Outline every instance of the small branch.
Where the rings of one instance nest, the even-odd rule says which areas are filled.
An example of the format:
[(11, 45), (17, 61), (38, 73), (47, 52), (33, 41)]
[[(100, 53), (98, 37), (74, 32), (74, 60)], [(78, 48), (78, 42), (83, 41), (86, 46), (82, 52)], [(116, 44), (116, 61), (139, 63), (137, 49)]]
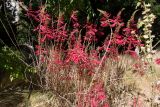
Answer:
[(19, 2), (19, 4), (20, 8), (26, 11), (28, 11), (28, 7), (26, 5), (25, 6), (23, 2)]

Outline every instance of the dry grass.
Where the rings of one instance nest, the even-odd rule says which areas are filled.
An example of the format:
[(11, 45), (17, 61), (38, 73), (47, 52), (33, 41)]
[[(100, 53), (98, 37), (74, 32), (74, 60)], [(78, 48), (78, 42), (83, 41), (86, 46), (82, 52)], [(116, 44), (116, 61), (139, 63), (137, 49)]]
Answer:
[[(160, 99), (159, 101), (160, 91), (158, 87), (157, 89), (157, 83), (160, 79), (160, 65), (156, 65), (153, 61), (152, 68), (152, 73), (150, 69), (143, 68), (144, 71), (142, 76), (141, 72), (137, 71), (134, 70), (133, 65), (137, 63), (141, 63), (141, 60), (136, 60), (131, 57), (127, 55), (125, 56), (119, 56), (119, 60), (117, 61), (113, 61), (112, 59), (108, 59), (107, 61), (101, 70), (97, 71), (96, 78), (99, 80), (104, 82), (105, 91), (107, 96), (107, 97), (106, 101), (108, 101), (110, 105), (110, 107), (159, 107), (160, 105)], [(49, 90), (42, 93), (40, 92), (34, 92), (31, 96), (28, 102), (28, 107), (78, 107), (77, 103), (79, 99), (78, 95), (77, 97), (77, 92), (81, 92), (81, 94), (86, 95), (86, 94), (90, 87), (92, 78), (92, 76), (83, 75), (79, 75), (77, 65), (76, 67), (75, 65), (65, 69), (59, 69), (59, 72), (55, 72), (51, 71), (46, 74), (47, 83), (44, 87)], [(89, 105), (85, 105), (84, 102), (85, 98), (81, 96), (81, 103), (85, 106), (79, 106), (82, 107), (90, 107)], [(159, 53), (156, 53), (153, 58), (153, 59), (158, 58)], [(16, 107), (22, 107), (25, 105), (20, 105)], [(64, 78), (64, 77), (68, 77), (69, 78)], [(100, 107), (102, 106), (97, 106)]]
[[(103, 80), (104, 80), (106, 85), (106, 89), (109, 94), (109, 98), (111, 106), (114, 107), (132, 107), (131, 104), (132, 106), (134, 102), (134, 98), (138, 98), (140, 103), (138, 107), (158, 107), (160, 103), (160, 98), (159, 101), (155, 99), (158, 99), (157, 95), (158, 96), (160, 97), (160, 90), (158, 90), (154, 87), (156, 87), (156, 83), (159, 79), (160, 81), (160, 65), (158, 65), (154, 62), (146, 66), (142, 66), (140, 70), (143, 70), (141, 71), (135, 71), (133, 67), (133, 65), (138, 63), (140, 64), (143, 62), (139, 59), (140, 60), (131, 58), (133, 57), (127, 56), (120, 56), (121, 61), (120, 59), (117, 63), (112, 63), (110, 60), (107, 65), (106, 63), (106, 67), (105, 69), (102, 73)], [(153, 61), (160, 56), (160, 51), (153, 56)], [(151, 67), (153, 69), (150, 69), (150, 65)]]

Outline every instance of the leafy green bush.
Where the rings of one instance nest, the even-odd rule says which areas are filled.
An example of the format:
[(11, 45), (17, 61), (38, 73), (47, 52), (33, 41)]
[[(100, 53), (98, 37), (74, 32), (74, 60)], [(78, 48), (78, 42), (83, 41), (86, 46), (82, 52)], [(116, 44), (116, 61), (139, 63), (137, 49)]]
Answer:
[(2, 71), (8, 73), (9, 73), (10, 77), (10, 79), (11, 81), (15, 79), (24, 79), (25, 72), (26, 73), (35, 71), (34, 70), (34, 68), (28, 65), (24, 62), (22, 54), (18, 51), (13, 50), (5, 46), (3, 47), (1, 47), (0, 50), (0, 69), (2, 73)]

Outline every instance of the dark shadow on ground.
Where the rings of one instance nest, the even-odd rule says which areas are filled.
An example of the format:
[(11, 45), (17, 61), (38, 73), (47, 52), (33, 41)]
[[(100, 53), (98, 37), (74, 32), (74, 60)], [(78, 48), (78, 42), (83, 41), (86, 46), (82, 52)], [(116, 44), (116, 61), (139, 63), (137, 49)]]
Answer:
[(0, 92), (0, 107), (24, 107), (25, 106), (24, 101), (25, 97), (23, 93), (19, 92)]

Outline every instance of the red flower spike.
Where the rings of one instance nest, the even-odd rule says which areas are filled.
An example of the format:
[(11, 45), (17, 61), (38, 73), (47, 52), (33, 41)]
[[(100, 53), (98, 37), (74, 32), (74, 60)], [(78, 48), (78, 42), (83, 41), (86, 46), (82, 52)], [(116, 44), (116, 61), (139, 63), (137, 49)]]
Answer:
[(60, 27), (64, 25), (64, 18), (65, 17), (61, 16), (58, 18), (57, 25), (59, 27)]
[(71, 20), (76, 21), (77, 23), (78, 19), (77, 15), (78, 11), (73, 11), (71, 15)]
[(110, 23), (110, 27), (112, 27), (112, 28), (117, 26), (118, 25), (124, 26), (124, 22), (123, 24), (122, 21), (119, 17), (114, 17), (116, 18), (110, 19), (107, 21)]
[(86, 36), (85, 34), (84, 40), (87, 41), (92, 42), (97, 40), (96, 36), (96, 32), (97, 32), (96, 26), (95, 26), (92, 24), (87, 24), (86, 27), (87, 25), (86, 29), (87, 31), (86, 32)]

